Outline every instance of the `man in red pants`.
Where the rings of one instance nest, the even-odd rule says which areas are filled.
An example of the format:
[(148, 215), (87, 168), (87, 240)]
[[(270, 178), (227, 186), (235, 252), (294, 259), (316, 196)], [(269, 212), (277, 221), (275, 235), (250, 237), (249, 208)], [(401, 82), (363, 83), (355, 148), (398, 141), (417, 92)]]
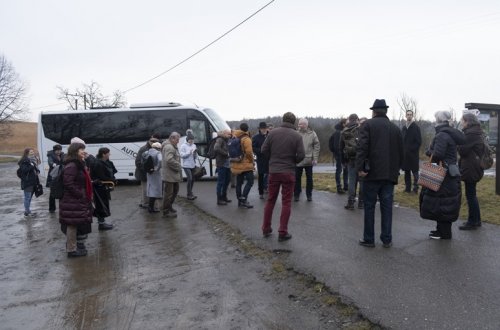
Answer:
[(265, 205), (262, 229), (264, 237), (269, 237), (272, 232), (271, 224), (273, 211), (281, 186), (282, 204), (278, 241), (285, 241), (293, 238), (288, 232), (288, 223), (291, 212), (291, 203), (295, 185), (295, 170), (296, 164), (302, 161), (305, 157), (305, 153), (301, 135), (296, 131), (294, 126), (296, 119), (295, 114), (288, 112), (284, 114), (281, 126), (270, 131), (261, 149), (261, 151), (269, 161), (269, 171), (268, 198)]

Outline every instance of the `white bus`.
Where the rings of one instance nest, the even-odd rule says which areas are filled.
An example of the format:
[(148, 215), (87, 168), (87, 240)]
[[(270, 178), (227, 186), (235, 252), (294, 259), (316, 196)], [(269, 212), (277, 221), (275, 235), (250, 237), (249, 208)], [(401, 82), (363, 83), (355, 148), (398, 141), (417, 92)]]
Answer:
[(158, 133), (164, 140), (174, 131), (179, 133), (182, 137), (179, 145), (185, 141), (186, 129), (192, 129), (200, 160), (210, 176), (214, 176), (214, 168), (211, 161), (205, 157), (208, 151), (208, 145), (214, 132), (229, 128), (226, 122), (212, 109), (195, 106), (185, 106), (178, 103), (145, 103), (143, 104), (134, 104), (127, 108), (108, 108), (100, 109), (41, 112), (39, 116), (38, 129), (38, 148), (46, 176), (48, 170), (47, 153), (56, 144), (62, 145), (65, 153), (72, 137), (78, 137), (86, 142), (86, 151), (91, 154), (96, 155), (100, 147), (108, 147), (111, 151), (111, 159), (118, 171), (115, 178), (120, 179), (135, 180), (135, 158), (140, 147), (144, 145), (153, 133)]

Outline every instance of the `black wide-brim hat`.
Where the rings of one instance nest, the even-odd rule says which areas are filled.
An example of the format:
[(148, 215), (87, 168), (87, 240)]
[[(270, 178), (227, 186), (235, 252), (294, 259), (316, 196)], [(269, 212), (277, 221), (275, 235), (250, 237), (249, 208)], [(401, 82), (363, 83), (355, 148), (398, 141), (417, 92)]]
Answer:
[(370, 109), (373, 110), (383, 110), (387, 111), (387, 107), (388, 108), (390, 107), (386, 105), (386, 103), (385, 99), (376, 99), (373, 105)]
[(259, 125), (259, 129), (263, 129), (268, 128), (268, 126), (266, 122), (260, 122)]

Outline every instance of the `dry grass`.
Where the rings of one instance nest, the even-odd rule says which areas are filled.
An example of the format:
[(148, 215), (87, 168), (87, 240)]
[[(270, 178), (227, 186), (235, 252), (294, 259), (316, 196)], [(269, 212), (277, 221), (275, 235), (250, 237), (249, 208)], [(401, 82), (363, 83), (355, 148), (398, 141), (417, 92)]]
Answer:
[[(495, 194), (495, 178), (491, 177), (485, 177), (477, 184), (477, 194), (480, 205), (482, 221), (500, 225), (500, 217), (497, 216), (500, 211), (500, 196)], [(409, 207), (418, 210), (419, 206), (418, 195), (404, 193), (404, 185), (400, 177), (400, 182), (395, 188), (395, 193), (394, 202), (402, 206)], [(333, 174), (314, 173), (314, 188), (317, 190), (336, 192), (336, 186), (334, 176)], [(460, 218), (465, 219), (468, 217), (468, 211), (467, 202), (465, 198), (465, 189), (463, 186), (462, 193), (462, 205), (460, 213)], [(303, 184), (305, 187), (305, 180)]]
[(26, 147), (37, 148), (37, 123), (31, 122), (15, 122), (11, 124), (12, 132), (11, 136), (3, 140), (0, 144), (0, 154), (6, 154), (21, 155)]

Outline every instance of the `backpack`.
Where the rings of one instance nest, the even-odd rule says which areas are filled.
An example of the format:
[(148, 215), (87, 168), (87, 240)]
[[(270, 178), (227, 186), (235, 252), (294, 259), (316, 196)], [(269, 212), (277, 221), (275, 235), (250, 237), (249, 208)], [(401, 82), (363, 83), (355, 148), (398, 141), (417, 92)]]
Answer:
[(480, 164), (481, 169), (485, 170), (491, 168), (494, 162), (493, 157), (493, 151), (489, 145), (487, 141), (485, 136), (483, 136), (483, 151), (482, 156), (481, 154), (479, 158)]
[(51, 183), (50, 184), (50, 196), (55, 198), (56, 199), (60, 199), (62, 198), (64, 193), (63, 174), (63, 165), (55, 165), (51, 171), (50, 170), (50, 175), (52, 179)]
[(18, 169), (17, 169), (16, 173), (18, 177), (18, 178), (22, 178), (22, 174), (21, 167), (20, 165)]
[(210, 142), (209, 145), (207, 155), (209, 159), (214, 159), (216, 158), (215, 145), (217, 138), (213, 138)]
[(229, 158), (231, 162), (240, 162), (243, 158), (243, 154), (241, 146), (241, 139), (236, 137), (233, 137), (229, 139), (228, 144), (228, 148)]
[(146, 173), (150, 173), (150, 174), (154, 172), (154, 161), (153, 156), (149, 154), (149, 151), (145, 151), (143, 154), (142, 159), (142, 163), (143, 169)]
[(357, 144), (358, 138), (358, 127), (354, 127), (356, 128), (343, 129), (342, 134), (344, 141), (344, 151), (343, 149), (344, 154), (348, 159), (352, 159), (356, 157)]

